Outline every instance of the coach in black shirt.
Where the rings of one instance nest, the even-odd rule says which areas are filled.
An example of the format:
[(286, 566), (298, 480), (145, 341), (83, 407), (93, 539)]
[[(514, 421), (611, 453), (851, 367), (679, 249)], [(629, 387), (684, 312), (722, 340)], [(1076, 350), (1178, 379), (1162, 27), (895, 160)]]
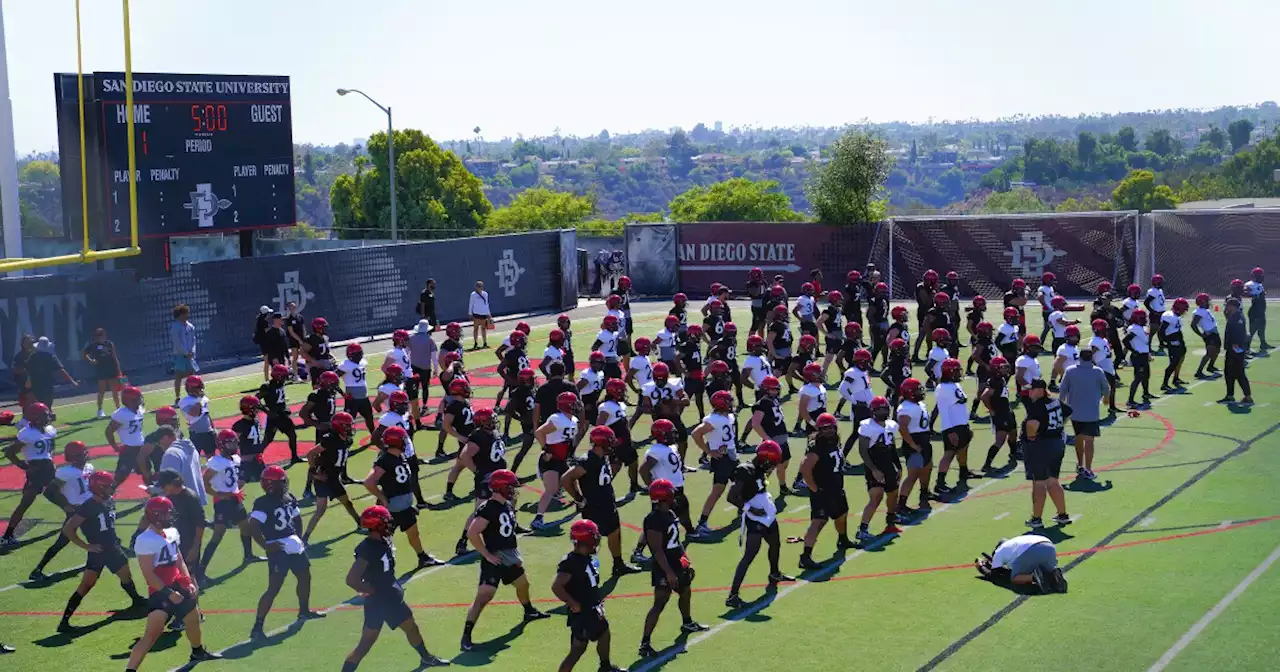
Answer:
[(1059, 400), (1049, 396), (1046, 380), (1038, 378), (1031, 382), (1027, 392), (1026, 415), (1022, 428), (1024, 439), (1023, 453), (1027, 480), (1032, 481), (1032, 516), (1025, 524), (1034, 529), (1043, 527), (1042, 516), (1046, 496), (1052, 500), (1057, 511), (1054, 522), (1063, 525), (1071, 523), (1070, 516), (1066, 513), (1065, 494), (1058, 478), (1065, 453), (1064, 426), (1066, 417), (1070, 416), (1070, 409), (1062, 405)]
[(1226, 321), (1224, 337), (1224, 348), (1225, 356), (1224, 375), (1226, 387), (1226, 395), (1218, 403), (1235, 403), (1235, 387), (1238, 382), (1244, 395), (1240, 403), (1249, 405), (1253, 404), (1250, 385), (1246, 372), (1246, 355), (1248, 351), (1249, 337), (1240, 299), (1232, 297), (1227, 299), (1225, 306)]
[(436, 283), (433, 278), (427, 280), (422, 291), (419, 296), (417, 307), (418, 314), (424, 319), (428, 320), (433, 330), (438, 329), (439, 322), (436, 314), (435, 293)]
[(575, 384), (564, 380), (565, 368), (562, 362), (553, 362), (548, 368), (549, 379), (539, 387), (535, 395), (534, 428), (542, 425), (549, 417), (557, 412), (557, 396), (563, 392), (571, 392), (578, 396), (578, 390)]

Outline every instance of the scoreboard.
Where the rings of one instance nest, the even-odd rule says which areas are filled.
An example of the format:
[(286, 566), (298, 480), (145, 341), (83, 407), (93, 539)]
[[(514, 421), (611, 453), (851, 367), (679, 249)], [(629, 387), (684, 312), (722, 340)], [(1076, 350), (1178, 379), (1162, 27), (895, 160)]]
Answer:
[(126, 106), (124, 73), (99, 71), (93, 75), (101, 150), (100, 192), (105, 206), (106, 237), (116, 241), (130, 238), (127, 122), (131, 114), (135, 125), (136, 194), (140, 237), (154, 238), (295, 225), (294, 169), (289, 77), (273, 76), (160, 74), (133, 73), (133, 110)]

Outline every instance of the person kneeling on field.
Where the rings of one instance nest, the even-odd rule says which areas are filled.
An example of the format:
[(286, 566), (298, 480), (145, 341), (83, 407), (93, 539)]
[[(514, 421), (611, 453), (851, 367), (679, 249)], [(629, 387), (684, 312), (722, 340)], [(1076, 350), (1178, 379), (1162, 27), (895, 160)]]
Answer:
[(992, 554), (983, 553), (981, 558), (975, 559), (975, 567), (984, 578), (995, 583), (1006, 583), (1018, 586), (1033, 586), (1042, 594), (1067, 592), (1067, 583), (1057, 560), (1055, 546), (1049, 538), (1035, 534), (1025, 534), (998, 542)]

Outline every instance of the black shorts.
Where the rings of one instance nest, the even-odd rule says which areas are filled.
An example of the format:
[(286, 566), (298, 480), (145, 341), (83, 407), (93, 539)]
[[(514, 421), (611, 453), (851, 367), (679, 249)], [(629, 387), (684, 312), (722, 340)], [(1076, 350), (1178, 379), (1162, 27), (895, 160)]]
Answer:
[(1066, 340), (1065, 337), (1061, 337), (1053, 336), (1051, 344), (1051, 352), (1056, 354), (1059, 347), (1065, 344)]
[(612, 362), (606, 361), (603, 372), (606, 379), (616, 378), (623, 379), (622, 370), (618, 361), (614, 361)]
[(630, 439), (624, 439), (614, 448), (613, 455), (621, 464), (629, 466), (636, 463), (638, 459), (638, 452)]
[(829, 355), (834, 355), (840, 353), (843, 347), (844, 343), (843, 339), (838, 340), (832, 339), (829, 335), (825, 341), (825, 345), (824, 354)]
[(656, 561), (652, 563), (651, 572), (651, 585), (655, 588), (664, 588), (677, 591), (691, 585), (695, 574), (692, 567), (684, 568), (678, 562), (673, 568), (680, 586), (670, 586), (664, 572)]
[(778, 444), (781, 450), (782, 456), (782, 463), (786, 463), (790, 461), (791, 457), (791, 451), (789, 445), (789, 437), (786, 433), (774, 436), (772, 436), (771, 440)]
[(906, 468), (924, 468), (933, 464), (933, 453), (931, 444), (928, 433), (922, 432), (911, 436), (920, 450), (915, 452), (904, 446), (902, 455), (906, 463)]
[(510, 585), (524, 575), (525, 571), (522, 565), (513, 566), (493, 564), (482, 558), (479, 562), (480, 566), (479, 584), (496, 587), (500, 585)]
[(471, 318), (474, 322), (474, 320), (486, 320), (490, 319), (491, 315), (483, 314), (471, 313)]
[(199, 432), (190, 434), (190, 439), (201, 454), (207, 457), (213, 456), (216, 451), (216, 435), (212, 432)]
[(844, 489), (836, 490), (823, 489), (815, 493), (810, 493), (810, 520), (824, 520), (837, 519), (848, 514), (849, 508), (847, 497)]
[(416, 378), (415, 383), (415, 391), (418, 392), (422, 401), (427, 401), (429, 397), (429, 389), (433, 371), (429, 368), (423, 368), (416, 366), (411, 366), (412, 373)]
[(576, 641), (589, 642), (598, 641), (603, 635), (609, 631), (609, 623), (605, 617), (604, 606), (601, 604), (589, 607), (583, 605), (581, 613), (568, 613), (567, 625), (570, 629), (571, 639)]
[[(894, 461), (880, 460), (882, 461), (873, 461), (871, 465), (864, 466), (864, 477), (868, 491), (873, 489), (880, 488), (887, 492), (893, 492), (899, 489), (901, 473), (901, 466)], [(877, 470), (881, 471), (884, 478), (884, 481), (877, 481), (873, 475), (872, 465)]]
[(818, 328), (815, 321), (805, 320), (801, 320), (799, 324), (799, 329), (802, 335), (810, 335), (817, 338), (819, 334)]
[(751, 309), (752, 320), (751, 327), (751, 331), (755, 331), (759, 327), (763, 325), (765, 321), (766, 313), (764, 306), (752, 306)]
[(753, 535), (764, 536), (772, 533), (777, 534), (779, 529), (776, 519), (771, 525), (766, 525), (750, 518), (744, 518), (744, 530), (747, 535)]
[(619, 529), (621, 525), (619, 515), (616, 507), (601, 505), (597, 506), (587, 505), (582, 512), (582, 518), (594, 522), (598, 526), (601, 537), (607, 537), (615, 531)]
[(410, 507), (403, 510), (391, 512), (392, 520), (393, 524), (401, 531), (407, 531), (417, 525), (418, 512), (414, 507)]
[(556, 473), (562, 476), (569, 470), (568, 462), (563, 459), (553, 457), (548, 453), (544, 451), (537, 463), (539, 480), (544, 473)]
[(533, 422), (533, 411), (524, 411), (515, 414), (520, 424), (522, 434), (528, 435), (532, 435), (536, 428)]
[(1202, 338), (1206, 347), (1219, 348), (1220, 350), (1222, 343), (1220, 333), (1216, 331), (1205, 333)]
[(773, 370), (779, 374), (783, 375), (790, 370), (790, 367), (794, 357), (789, 356), (783, 357), (780, 356), (772, 360)]
[(343, 410), (349, 414), (356, 418), (366, 415), (372, 416), (373, 410), (371, 400), (366, 397), (350, 397), (345, 399)]
[(713, 478), (713, 484), (718, 485), (726, 485), (731, 481), (734, 469), (738, 466), (738, 462), (727, 455), (717, 457), (712, 457), (710, 461), (710, 468)]
[(114, 362), (105, 367), (100, 366), (95, 368), (95, 379), (100, 382), (108, 381), (117, 382), (119, 378), (118, 372), (115, 367)]
[(1060, 439), (1024, 440), (1023, 457), (1027, 481), (1040, 481), (1059, 478), (1062, 462), (1065, 455), (1065, 443)]
[(197, 606), (197, 600), (195, 596), (174, 587), (174, 590), (182, 594), (184, 599), (176, 604), (166, 597), (166, 591), (151, 594), (148, 601), (148, 612), (162, 611), (171, 616), (173, 620), (180, 621)]
[(304, 571), (309, 572), (310, 564), (306, 553), (289, 554), (282, 551), (270, 551), (266, 557), (269, 575), (284, 574), (291, 572), (296, 576), (301, 575)]
[(55, 467), (53, 461), (48, 459), (41, 459), (28, 461), (25, 476), (24, 492), (41, 492), (48, 488), (55, 480)]
[(314, 494), (317, 499), (339, 499), (349, 496), (337, 473), (332, 473), (326, 475), (328, 480), (313, 480), (313, 488)]
[(122, 445), (118, 458), (117, 465), (115, 471), (115, 478), (117, 482), (121, 482), (131, 474), (137, 471), (137, 459), (142, 446), (134, 446)]
[(705, 380), (700, 380), (694, 379), (686, 375), (684, 385), (686, 393), (691, 397), (703, 394), (706, 388)]
[[(945, 452), (954, 452), (968, 446), (972, 439), (972, 431), (969, 425), (966, 424), (942, 430), (943, 446)], [(955, 441), (950, 437), (955, 434)]]
[(390, 590), (384, 589), (385, 595), (381, 592), (377, 592), (365, 599), (363, 607), (364, 611), (364, 630), (380, 630), (384, 625), (392, 629), (396, 629), (403, 623), (412, 618), (412, 611), (405, 601), (402, 590), (396, 585)]
[(419, 394), (421, 383), (420, 379), (411, 375), (405, 375), (403, 382), (404, 390), (411, 401), (416, 401)]
[[(680, 416), (675, 416), (677, 417), (665, 418), (672, 422), (675, 427), (676, 437), (676, 442), (682, 442), (687, 441), (689, 434), (688, 430)], [(659, 419), (656, 416), (655, 419)]]
[(999, 431), (1011, 432), (1017, 430), (1017, 420), (1011, 408), (1006, 410), (998, 411), (992, 414), (991, 419), (991, 423), (993, 428)]
[(855, 429), (860, 426), (862, 421), (871, 418), (871, 412), (868, 404), (862, 403), (856, 403), (852, 405), (852, 415), (853, 425)]
[(84, 570), (99, 573), (105, 568), (113, 573), (128, 565), (128, 559), (118, 542), (115, 546), (105, 547), (101, 553), (88, 553)]
[(1072, 420), (1072, 426), (1074, 434), (1080, 436), (1095, 437), (1100, 436), (1100, 421), (1080, 421)]
[(248, 518), (247, 513), (242, 501), (232, 498), (215, 501), (213, 506), (214, 514), (214, 523), (218, 525), (231, 526), (235, 526)]
[(841, 349), (841, 354), (847, 361), (852, 362), (853, 360), (854, 353), (859, 349), (857, 343), (850, 341), (845, 341), (845, 342)]

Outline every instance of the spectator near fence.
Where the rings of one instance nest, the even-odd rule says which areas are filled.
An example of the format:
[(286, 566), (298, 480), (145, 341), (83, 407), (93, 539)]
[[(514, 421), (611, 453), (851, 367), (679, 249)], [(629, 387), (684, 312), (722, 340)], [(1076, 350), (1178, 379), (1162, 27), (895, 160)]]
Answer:
[[(488, 348), (487, 341), (487, 330), (492, 321), (492, 312), (489, 302), (489, 296), (482, 281), (476, 281), (475, 288), (469, 298), (469, 312), (471, 317), (473, 329), (473, 349)], [(483, 347), (481, 345), (483, 336)]]
[(19, 350), (14, 354), (11, 365), (11, 369), (15, 386), (18, 391), (18, 402), (19, 408), (24, 408), (33, 401), (30, 386), (30, 379), (27, 366), (30, 357), (35, 351), (36, 338), (30, 334), (24, 334), (21, 338)]
[(419, 295), (416, 311), (423, 319), (429, 323), (432, 331), (438, 329), (439, 323), (436, 312), (436, 300), (435, 295), (436, 283), (434, 278), (429, 278), (426, 282), (423, 289)]
[(27, 361), (27, 370), (30, 386), (34, 400), (45, 404), (51, 412), (50, 418), (54, 418), (52, 412), (54, 405), (54, 387), (59, 377), (74, 386), (79, 385), (77, 381), (68, 373), (56, 354), (54, 344), (46, 337), (40, 337), (35, 343), (35, 351)]
[(103, 403), (106, 390), (110, 388), (115, 408), (120, 408), (119, 392), (122, 386), (121, 379), (123, 375), (114, 343), (108, 339), (105, 328), (97, 328), (94, 332), (93, 340), (86, 345), (82, 353), (84, 360), (93, 366), (97, 385), (97, 417), (104, 418)]
[(290, 300), (286, 305), (286, 312), (284, 316), (284, 324), (288, 338), (291, 351), (291, 358), (288, 364), (290, 371), (290, 380), (296, 382), (298, 378), (298, 362), (301, 356), (301, 345), (307, 335), (305, 319), (296, 302)]
[(170, 326), (169, 332), (173, 355), (173, 360), (175, 405), (181, 396), (182, 383), (185, 378), (198, 372), (199, 368), (195, 358), (197, 342), (195, 326), (189, 322), (190, 308), (185, 304), (177, 304), (173, 310), (173, 321)]
[(270, 363), (264, 340), (264, 336), (267, 331), (272, 325), (272, 311), (269, 306), (264, 305), (259, 308), (258, 316), (256, 316), (252, 339), (254, 343), (258, 345), (263, 358), (263, 374), (264, 380), (268, 378)]

